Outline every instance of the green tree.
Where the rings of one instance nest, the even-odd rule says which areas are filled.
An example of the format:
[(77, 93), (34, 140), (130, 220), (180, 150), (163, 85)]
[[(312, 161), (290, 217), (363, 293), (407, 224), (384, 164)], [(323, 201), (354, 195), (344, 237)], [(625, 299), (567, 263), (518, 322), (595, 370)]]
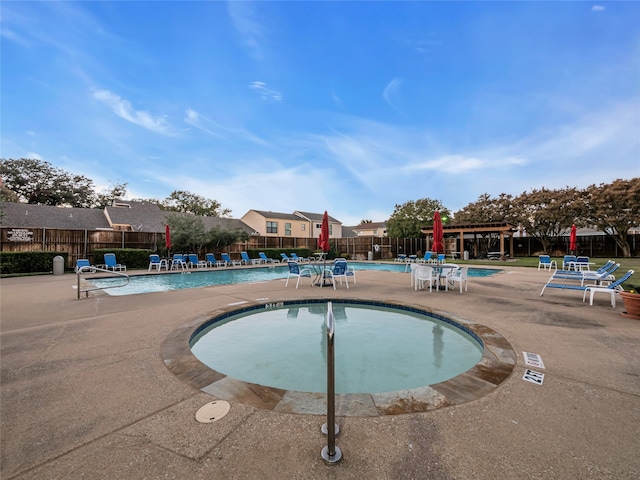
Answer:
[(586, 210), (585, 222), (596, 227), (610, 237), (613, 238), (622, 251), (624, 257), (631, 257), (631, 249), (627, 237), (629, 229), (640, 226), (640, 178), (633, 178), (629, 180), (618, 179), (610, 184), (591, 185), (584, 191)]
[(238, 242), (246, 242), (249, 238), (249, 234), (242, 229), (232, 228), (214, 227), (208, 231), (207, 236), (208, 237), (207, 246), (219, 250), (232, 245)]
[(163, 208), (168, 211), (187, 213), (191, 213), (195, 215), (210, 217), (226, 217), (230, 216), (231, 210), (222, 208), (219, 201), (207, 199), (199, 195), (184, 191), (175, 190), (162, 203)]
[(172, 250), (179, 251), (202, 254), (205, 247), (217, 250), (221, 250), (238, 242), (247, 241), (249, 236), (244, 230), (236, 228), (226, 228), (223, 226), (216, 226), (207, 230), (202, 217), (190, 214), (184, 214), (174, 213), (167, 216), (167, 222), (171, 228), (171, 238)]
[(450, 216), (450, 211), (443, 205), (441, 201), (427, 198), (423, 198), (415, 201), (409, 201), (401, 205), (396, 204), (393, 213), (387, 222), (387, 233), (389, 237), (402, 238), (418, 238), (422, 237), (421, 228), (428, 225), (432, 225), (434, 212), (438, 210), (443, 218)]
[(573, 187), (567, 187), (561, 190), (535, 189), (523, 193), (514, 199), (512, 212), (513, 218), (518, 218), (528, 235), (537, 238), (542, 244), (544, 252), (550, 253), (553, 246), (558, 240), (561, 235), (568, 233), (573, 222), (578, 226), (583, 226), (586, 211), (583, 192)]
[(477, 201), (469, 204), (454, 214), (453, 224), (461, 225), (466, 224), (495, 223), (508, 221), (512, 222), (511, 204), (512, 206), (513, 196), (506, 194), (502, 194), (497, 198), (493, 198), (487, 193), (479, 196)]
[[(469, 204), (465, 207), (455, 213), (453, 223), (458, 225), (469, 224), (483, 224), (508, 222), (518, 224), (517, 220), (514, 223), (512, 208), (513, 196), (506, 194), (502, 194), (497, 198), (493, 198), (487, 193), (479, 196), (477, 201)], [(494, 246), (499, 242), (499, 236), (486, 233), (474, 232), (474, 241), (479, 235), (486, 251), (495, 250)]]
[(85, 208), (90, 208), (95, 202), (96, 197), (92, 180), (80, 175), (75, 175), (54, 167), (48, 162), (35, 159), (4, 159), (0, 160), (0, 174), (6, 187), (15, 193), (20, 201), (31, 204), (36, 204)]
[(118, 199), (122, 199), (126, 196), (128, 183), (112, 183), (109, 189), (105, 192), (97, 195), (96, 208), (103, 208), (107, 206), (112, 205), (113, 201)]
[(202, 249), (207, 244), (207, 234), (202, 217), (192, 215), (186, 215), (172, 214), (167, 217), (167, 222), (171, 228), (171, 249), (175, 251), (180, 251), (200, 254)]

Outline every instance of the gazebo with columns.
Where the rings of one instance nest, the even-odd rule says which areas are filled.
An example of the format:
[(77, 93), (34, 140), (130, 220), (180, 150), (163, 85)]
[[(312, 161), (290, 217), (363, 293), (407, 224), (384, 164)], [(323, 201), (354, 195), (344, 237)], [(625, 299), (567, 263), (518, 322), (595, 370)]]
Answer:
[[(460, 225), (447, 225), (443, 226), (443, 230), (445, 238), (457, 235), (458, 251), (461, 254), (465, 249), (465, 235), (474, 234), (474, 246), (476, 256), (479, 251), (478, 239), (476, 237), (477, 234), (484, 235), (499, 234), (499, 252), (500, 256), (508, 254), (513, 258), (514, 250), (513, 239), (514, 233), (518, 231), (517, 226), (506, 222), (499, 222), (495, 223), (472, 224)], [(426, 235), (427, 241), (427, 248), (430, 249), (433, 233), (433, 226), (421, 228), (421, 232)], [(505, 252), (505, 238), (509, 238), (509, 251)], [(445, 240), (445, 249), (447, 244)]]

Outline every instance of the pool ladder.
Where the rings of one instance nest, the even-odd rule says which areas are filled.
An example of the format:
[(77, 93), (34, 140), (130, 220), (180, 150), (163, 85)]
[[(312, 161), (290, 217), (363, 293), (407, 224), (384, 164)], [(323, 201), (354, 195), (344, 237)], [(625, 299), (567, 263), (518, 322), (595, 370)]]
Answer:
[[(130, 278), (129, 275), (121, 272), (114, 271), (99, 267), (93, 266), (84, 266), (79, 268), (76, 274), (77, 276), (77, 299), (81, 299), (81, 293), (85, 293), (85, 298), (89, 298), (89, 292), (97, 290), (103, 290), (111, 288), (116, 288), (126, 286), (129, 282)], [(80, 275), (84, 272), (90, 272), (92, 273), (97, 271), (117, 275), (126, 278), (126, 282), (122, 284), (115, 285), (103, 287), (97, 287), (81, 290), (80, 283), (81, 285), (81, 279)]]
[(327, 423), (323, 424), (321, 431), (327, 436), (328, 442), (327, 446), (322, 449), (321, 455), (327, 464), (336, 464), (340, 462), (342, 458), (342, 452), (335, 444), (335, 438), (339, 432), (339, 428), (335, 422), (335, 375), (334, 352), (334, 344), (335, 322), (332, 307), (332, 303), (328, 301), (327, 308), (326, 324), (327, 328)]

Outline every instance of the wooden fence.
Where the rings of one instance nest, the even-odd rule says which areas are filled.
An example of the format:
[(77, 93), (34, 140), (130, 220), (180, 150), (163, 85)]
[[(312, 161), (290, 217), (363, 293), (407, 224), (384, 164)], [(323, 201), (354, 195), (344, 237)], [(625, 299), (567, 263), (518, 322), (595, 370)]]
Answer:
[[(68, 268), (73, 268), (77, 259), (86, 258), (93, 262), (93, 252), (97, 249), (119, 248), (146, 249), (162, 252), (165, 244), (164, 233), (157, 233), (103, 230), (70, 230), (39, 228), (16, 228), (0, 227), (0, 252), (29, 251), (47, 251), (68, 253)], [(427, 248), (426, 239), (404, 239), (384, 237), (354, 237), (331, 239), (331, 245), (341, 254), (348, 255), (350, 259), (365, 260), (371, 256), (374, 260), (395, 258), (398, 254), (421, 255)], [(317, 250), (317, 239), (311, 238), (253, 236), (246, 242), (238, 243), (224, 250), (239, 259), (239, 252), (251, 249), (271, 249), (307, 248), (313, 251)], [(603, 235), (578, 236), (578, 252), (582, 255), (613, 258), (621, 256), (621, 252), (613, 240)], [(536, 256), (541, 253), (541, 244), (534, 238), (514, 238), (514, 256)], [(557, 256), (568, 252), (568, 237), (555, 244), (551, 254)], [(633, 257), (639, 256), (640, 242), (640, 235), (630, 235), (629, 240)], [(455, 239), (445, 239), (445, 244), (455, 246)]]

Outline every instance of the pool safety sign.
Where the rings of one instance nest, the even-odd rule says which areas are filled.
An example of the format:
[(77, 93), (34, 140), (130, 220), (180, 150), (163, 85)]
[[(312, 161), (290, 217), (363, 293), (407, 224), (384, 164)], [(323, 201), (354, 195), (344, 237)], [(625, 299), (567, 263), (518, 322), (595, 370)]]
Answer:
[[(539, 368), (544, 369), (544, 364), (541, 358), (538, 354), (527, 352), (523, 352), (524, 360), (526, 365)], [(526, 369), (523, 376), (523, 380), (539, 385), (543, 385), (544, 374), (530, 369)]]
[(542, 360), (540, 356), (540, 355), (533, 353), (527, 352), (523, 352), (524, 360), (526, 365), (530, 366), (544, 369), (545, 368)]
[(534, 370), (526, 369), (523, 378), (523, 380), (539, 385), (542, 385), (544, 379), (544, 375), (543, 373), (532, 371)]

